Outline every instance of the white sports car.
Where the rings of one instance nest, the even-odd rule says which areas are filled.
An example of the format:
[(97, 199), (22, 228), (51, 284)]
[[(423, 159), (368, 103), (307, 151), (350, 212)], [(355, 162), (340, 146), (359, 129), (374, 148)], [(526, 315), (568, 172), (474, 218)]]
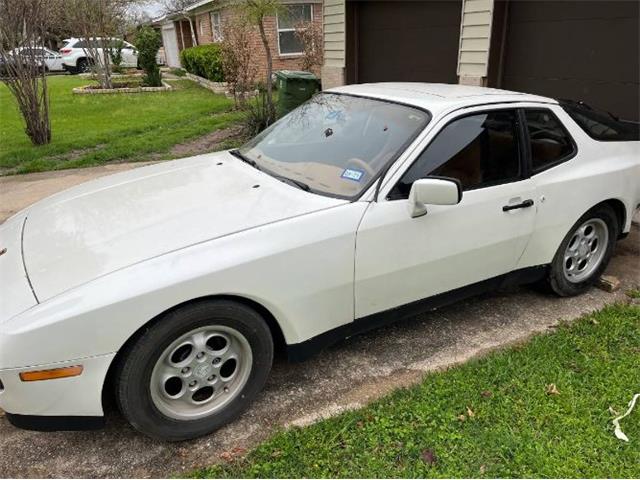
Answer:
[(155, 438), (181, 440), (206, 434), (235, 418), (261, 390), (270, 371), (275, 348), (285, 349), (290, 360), (301, 360), (329, 344), (390, 321), (513, 282), (547, 281), (553, 291), (562, 296), (581, 294), (605, 269), (617, 240), (629, 232), (634, 211), (640, 203), (640, 145), (637, 126), (580, 104), (506, 91), (455, 85), (392, 83), (341, 87), (321, 93), (239, 149), (143, 167), (83, 184), (42, 201), (15, 215), (0, 227), (0, 406), (14, 426), (48, 430), (97, 428), (103, 424), (103, 394), (113, 392), (123, 414), (137, 430)]

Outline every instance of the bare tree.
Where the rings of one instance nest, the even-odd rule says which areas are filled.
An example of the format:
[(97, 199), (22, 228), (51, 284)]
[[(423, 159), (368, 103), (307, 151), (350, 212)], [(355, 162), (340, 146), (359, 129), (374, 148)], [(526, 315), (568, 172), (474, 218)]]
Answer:
[(266, 113), (268, 114), (267, 125), (275, 118), (275, 110), (273, 102), (272, 83), (273, 61), (270, 47), (266, 33), (265, 26), (265, 19), (270, 16), (275, 16), (284, 9), (280, 0), (244, 0), (239, 5), (241, 12), (252, 24), (257, 26), (259, 31), (266, 57), (266, 73), (265, 84), (266, 94), (265, 103)]
[(251, 45), (251, 40), (252, 32), (250, 27), (242, 17), (238, 17), (233, 21), (224, 25), (223, 31), (222, 52), (222, 60), (224, 77), (234, 98), (236, 108), (244, 108), (246, 104), (246, 100), (248, 92), (253, 89), (256, 72)]
[(51, 128), (49, 116), (49, 100), (45, 72), (44, 58), (40, 51), (33, 47), (40, 46), (46, 32), (45, 23), (46, 17), (45, 0), (0, 0), (0, 53), (5, 77), (4, 81), (15, 98), (26, 125), (26, 132), (34, 145), (43, 145), (51, 142)]
[(101, 88), (108, 89), (112, 88), (112, 72), (110, 56), (113, 41), (112, 37), (120, 33), (124, 19), (128, 18), (132, 6), (139, 2), (139, 0), (66, 0), (64, 5), (70, 19), (84, 41), (83, 46), (89, 65), (96, 76)]
[(323, 64), (323, 33), (321, 24), (313, 22), (298, 22), (295, 26), (295, 35), (302, 45), (303, 53), (301, 60), (301, 68), (306, 71), (312, 71)]

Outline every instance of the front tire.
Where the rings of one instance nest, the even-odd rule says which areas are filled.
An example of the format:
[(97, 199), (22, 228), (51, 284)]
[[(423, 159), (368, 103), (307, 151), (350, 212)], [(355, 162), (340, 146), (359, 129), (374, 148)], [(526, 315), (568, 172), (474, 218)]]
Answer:
[(147, 330), (125, 351), (116, 376), (116, 396), (121, 412), (134, 428), (151, 437), (162, 440), (177, 441), (191, 439), (210, 433), (236, 418), (246, 409), (266, 382), (273, 361), (273, 340), (265, 320), (254, 310), (242, 304), (225, 300), (207, 300), (188, 305), (169, 312)]
[(590, 210), (577, 221), (563, 240), (552, 262), (548, 279), (548, 283), (551, 289), (560, 296), (574, 296), (582, 293), (597, 281), (606, 268), (613, 254), (615, 242), (618, 237), (620, 229), (616, 215), (612, 208), (606, 205), (600, 205)]

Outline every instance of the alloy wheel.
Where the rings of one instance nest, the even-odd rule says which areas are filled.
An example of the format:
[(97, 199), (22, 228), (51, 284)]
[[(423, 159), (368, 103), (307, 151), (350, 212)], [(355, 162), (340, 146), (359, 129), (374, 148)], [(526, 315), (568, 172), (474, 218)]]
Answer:
[(609, 232), (606, 224), (601, 218), (593, 218), (588, 220), (576, 229), (565, 251), (563, 267), (564, 275), (569, 282), (578, 283), (588, 279), (600, 265), (605, 255), (609, 240)]
[(196, 329), (184, 334), (170, 344), (159, 357), (152, 372), (150, 388), (152, 401), (158, 410), (168, 417), (179, 420), (192, 420), (205, 417), (219, 411), (242, 391), (250, 375), (252, 363), (252, 352), (248, 341), (241, 333), (230, 327), (219, 325), (213, 325)]

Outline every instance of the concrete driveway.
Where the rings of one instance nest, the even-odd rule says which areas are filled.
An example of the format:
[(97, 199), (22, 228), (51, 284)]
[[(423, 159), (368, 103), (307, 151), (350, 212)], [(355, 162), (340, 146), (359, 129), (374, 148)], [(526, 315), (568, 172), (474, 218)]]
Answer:
[[(109, 409), (106, 429), (94, 432), (38, 433), (13, 429), (5, 418), (0, 417), (0, 477), (156, 477), (179, 476), (184, 472), (241, 455), (276, 429), (293, 425), (303, 425), (350, 408), (356, 408), (397, 388), (418, 382), (426, 372), (447, 367), (497, 348), (521, 341), (535, 333), (548, 331), (562, 321), (567, 321), (612, 302), (628, 300), (623, 291), (640, 283), (640, 228), (634, 224), (632, 234), (618, 245), (607, 273), (619, 277), (623, 288), (612, 294), (594, 288), (581, 297), (564, 299), (539, 293), (529, 288), (516, 288), (476, 298), (411, 319), (343, 342), (302, 364), (290, 364), (277, 360), (266, 388), (251, 408), (238, 420), (208, 437), (179, 444), (168, 444), (147, 439), (130, 428), (113, 408)], [(104, 174), (106, 166), (82, 171), (0, 178), (2, 215), (26, 205), (38, 197), (92, 176)], [(7, 196), (12, 203), (6, 207)]]

